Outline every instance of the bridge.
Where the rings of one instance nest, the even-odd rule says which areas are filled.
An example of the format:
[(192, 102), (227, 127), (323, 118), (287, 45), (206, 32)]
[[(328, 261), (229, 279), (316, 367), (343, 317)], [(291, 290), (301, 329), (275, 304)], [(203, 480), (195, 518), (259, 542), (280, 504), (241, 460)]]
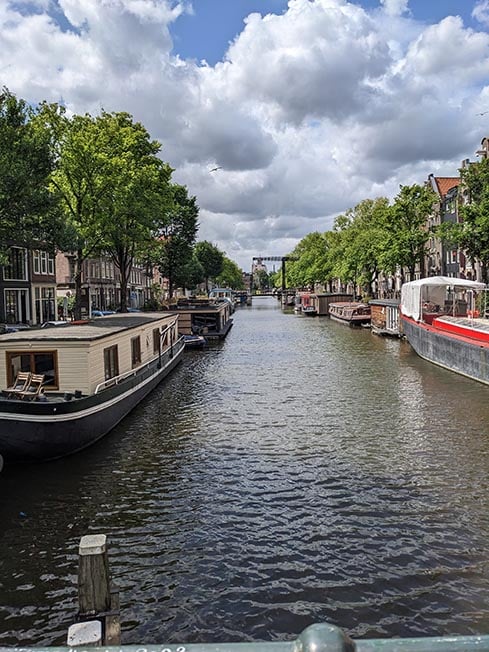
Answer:
[[(288, 255), (284, 256), (257, 256), (252, 258), (252, 265), (257, 261), (268, 261), (281, 262), (282, 282), (281, 290), (285, 292), (286, 286), (286, 262), (291, 261), (297, 261), (299, 257)], [(251, 284), (250, 291), (252, 292), (253, 275), (251, 279)]]

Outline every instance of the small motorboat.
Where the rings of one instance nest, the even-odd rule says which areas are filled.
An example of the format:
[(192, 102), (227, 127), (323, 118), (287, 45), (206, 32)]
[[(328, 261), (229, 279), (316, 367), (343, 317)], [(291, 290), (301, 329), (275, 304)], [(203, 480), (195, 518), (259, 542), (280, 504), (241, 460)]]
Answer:
[(191, 335), (183, 335), (184, 343), (186, 349), (199, 349), (204, 347), (207, 343), (206, 338), (201, 335), (193, 334)]

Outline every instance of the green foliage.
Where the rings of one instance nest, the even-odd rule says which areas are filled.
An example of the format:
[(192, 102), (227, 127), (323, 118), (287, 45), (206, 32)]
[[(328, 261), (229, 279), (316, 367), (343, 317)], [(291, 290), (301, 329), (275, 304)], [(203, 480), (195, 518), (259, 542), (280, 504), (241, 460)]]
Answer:
[(190, 259), (185, 265), (183, 269), (183, 284), (185, 288), (194, 290), (198, 285), (204, 281), (205, 277), (203, 268), (200, 262), (197, 258), (194, 253)]
[(459, 213), (462, 220), (461, 224), (456, 225), (457, 229), (452, 229), (450, 235), (467, 253), (468, 257), (473, 260), (477, 259), (481, 262), (483, 281), (487, 283), (488, 279), (489, 255), (489, 159), (484, 159), (461, 170), (462, 185), (468, 192), (469, 202), (459, 207)]
[(168, 279), (170, 297), (172, 297), (175, 288), (185, 286), (187, 279), (186, 265), (192, 260), (193, 248), (198, 228), (198, 216), (199, 210), (195, 197), (189, 197), (186, 187), (178, 185), (171, 185), (171, 202), (164, 212), (164, 223), (159, 230), (159, 248), (157, 254), (158, 266), (162, 275)]
[(426, 228), (427, 220), (437, 199), (435, 193), (427, 187), (415, 184), (411, 186), (401, 186), (400, 192), (396, 197), (393, 205), (386, 214), (385, 231), (385, 239), (383, 245), (383, 250), (379, 259), (383, 269), (392, 273), (397, 267), (409, 269), (410, 280), (414, 279), (416, 265), (420, 266), (422, 276), (424, 276), (424, 258), (427, 252), (427, 243), (431, 235), (430, 231)]
[(223, 258), (223, 264), (221, 273), (217, 276), (216, 281), (220, 287), (228, 287), (236, 290), (240, 290), (244, 289), (244, 285), (241, 270), (236, 263), (224, 255)]
[(209, 279), (216, 279), (223, 270), (224, 260), (224, 254), (213, 244), (207, 241), (199, 241), (195, 247), (195, 255), (201, 264), (204, 271), (204, 277), (206, 284), (206, 290), (208, 291)]
[(18, 99), (4, 87), (0, 92), (0, 254), (5, 254), (8, 244), (29, 244), (36, 241), (55, 243), (61, 230), (58, 218), (56, 198), (49, 190), (49, 180), (54, 164), (48, 132), (37, 125), (33, 119), (37, 112), (28, 106), (24, 100)]

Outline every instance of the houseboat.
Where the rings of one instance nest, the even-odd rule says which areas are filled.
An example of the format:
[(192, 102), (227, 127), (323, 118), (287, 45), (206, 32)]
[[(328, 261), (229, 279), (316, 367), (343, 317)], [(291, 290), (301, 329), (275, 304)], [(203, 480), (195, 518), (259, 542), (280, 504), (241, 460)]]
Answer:
[(234, 294), (233, 290), (230, 288), (213, 288), (209, 293), (209, 301), (217, 303), (229, 303), (231, 307), (231, 313), (234, 312), (235, 307)]
[(485, 318), (486, 310), (486, 286), (478, 282), (448, 277), (431, 277), (406, 283), (401, 287), (401, 303), (400, 308), (402, 325), (404, 334), (414, 350), (419, 356), (440, 366), (483, 383), (489, 384), (489, 320)]
[(369, 325), (371, 320), (371, 313), (370, 306), (367, 304), (359, 302), (333, 302), (329, 304), (329, 316), (333, 319), (349, 324), (351, 326), (356, 326)]
[(6, 462), (42, 461), (60, 458), (78, 451), (92, 444), (106, 434), (130, 412), (180, 361), (184, 348), (183, 339), (178, 335), (178, 316), (159, 313), (133, 313), (105, 316), (85, 323), (9, 333), (0, 336), (0, 454)]
[(399, 316), (399, 300), (395, 299), (376, 299), (369, 302), (371, 309), (371, 326), (373, 334), (397, 337), (401, 336), (401, 332)]
[(323, 293), (315, 293), (310, 296), (311, 304), (315, 307), (317, 316), (325, 316), (329, 315), (329, 305), (332, 303), (353, 301), (353, 295), (346, 293), (335, 293), (325, 292)]
[(179, 328), (179, 333), (183, 335), (203, 335), (206, 340), (219, 339), (224, 339), (229, 332), (233, 324), (233, 320), (231, 316), (234, 306), (228, 301), (217, 301), (206, 299), (191, 298), (186, 300), (182, 298), (170, 309), (178, 314)]

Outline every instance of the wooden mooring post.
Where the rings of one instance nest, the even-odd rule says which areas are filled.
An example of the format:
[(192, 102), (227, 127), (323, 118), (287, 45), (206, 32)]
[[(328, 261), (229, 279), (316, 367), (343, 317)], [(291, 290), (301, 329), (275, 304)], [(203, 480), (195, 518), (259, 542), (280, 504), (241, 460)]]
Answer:
[(106, 535), (86, 535), (80, 539), (79, 550), (78, 596), (79, 604), (79, 622), (70, 627), (68, 633), (68, 643), (70, 647), (82, 646), (121, 645), (121, 636), (118, 591), (111, 586), (110, 578)]

